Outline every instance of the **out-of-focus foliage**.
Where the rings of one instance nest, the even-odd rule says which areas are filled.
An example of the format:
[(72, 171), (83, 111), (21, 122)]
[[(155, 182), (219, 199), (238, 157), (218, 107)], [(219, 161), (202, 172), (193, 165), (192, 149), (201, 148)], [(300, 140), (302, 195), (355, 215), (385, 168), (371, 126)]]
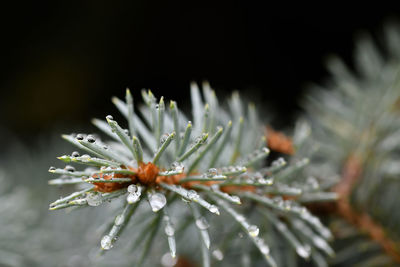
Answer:
[[(319, 162), (329, 169), (341, 175), (342, 179), (336, 190), (344, 198), (348, 198), (352, 211), (346, 213), (345, 217), (354, 217), (355, 223), (385, 247), (389, 240), (394, 242), (394, 249), (399, 257), (400, 225), (400, 199), (398, 195), (400, 188), (400, 37), (397, 27), (386, 27), (382, 49), (366, 34), (358, 41), (355, 51), (355, 59), (354, 70), (347, 66), (339, 59), (334, 57), (329, 60), (328, 67), (332, 74), (330, 79), (325, 86), (316, 86), (308, 95), (305, 105), (312, 123), (314, 142), (320, 147), (313, 162)], [(387, 264), (386, 257), (382, 257), (381, 263), (374, 253), (358, 254), (354, 252), (369, 248), (368, 242), (363, 246), (359, 239), (352, 253), (338, 253), (342, 256), (335, 262), (341, 262), (345, 266), (351, 262), (363, 262), (364, 266), (377, 266)], [(368, 226), (367, 219), (360, 217), (365, 214), (384, 230), (383, 236), (379, 237), (375, 227)], [(348, 247), (352, 243), (348, 240), (341, 245), (350, 251)], [(367, 262), (366, 258), (371, 257), (371, 262)], [(342, 231), (346, 232), (348, 228), (344, 227)], [(340, 236), (340, 229), (336, 228)]]

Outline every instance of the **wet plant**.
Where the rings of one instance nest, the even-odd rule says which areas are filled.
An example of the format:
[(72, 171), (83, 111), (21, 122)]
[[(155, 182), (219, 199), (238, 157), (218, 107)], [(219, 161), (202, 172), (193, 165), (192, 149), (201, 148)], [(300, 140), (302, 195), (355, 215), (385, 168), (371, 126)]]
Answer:
[[(174, 264), (180, 248), (187, 254), (188, 243), (179, 242), (179, 235), (189, 232), (192, 240), (198, 241), (197, 247), (193, 248), (192, 258), (195, 262), (200, 253), (202, 266), (210, 266), (213, 261), (228, 262), (238, 258), (245, 264), (267, 264), (271, 266), (286, 266), (288, 261), (297, 261), (297, 257), (313, 261), (320, 266), (326, 265), (325, 254), (332, 257), (334, 253), (328, 243), (332, 236), (329, 230), (304, 205), (309, 203), (331, 201), (336, 199), (335, 193), (325, 192), (328, 186), (321, 186), (318, 179), (307, 175), (305, 169), (309, 161), (306, 157), (289, 159), (290, 164), (283, 158), (277, 158), (268, 165), (266, 159), (270, 152), (266, 145), (263, 127), (254, 105), (245, 106), (239, 95), (235, 92), (228, 102), (227, 109), (222, 107), (208, 83), (203, 84), (202, 93), (194, 82), (191, 86), (192, 117), (191, 121), (180, 111), (176, 102), (172, 101), (167, 105), (163, 97), (158, 99), (149, 91), (141, 91), (144, 104), (135, 109), (132, 94), (127, 89), (125, 101), (115, 97), (111, 100), (127, 121), (126, 125), (118, 123), (110, 114), (104, 120), (94, 119), (93, 124), (112, 140), (106, 141), (94, 134), (75, 134), (63, 135), (64, 139), (73, 144), (79, 150), (58, 158), (68, 165), (61, 168), (50, 167), (49, 172), (60, 176), (48, 182), (52, 185), (73, 185), (76, 191), (51, 203), (50, 210), (96, 207), (100, 209), (115, 199), (123, 200), (117, 215), (103, 224), (110, 224), (100, 240), (100, 254), (104, 254), (118, 244), (118, 238), (123, 236), (126, 229), (138, 227), (129, 223), (134, 216), (140, 216), (148, 222), (140, 228), (140, 233), (132, 244), (132, 250), (141, 250), (136, 263), (140, 267), (149, 256), (151, 249), (157, 242), (159, 229), (163, 229), (165, 242), (168, 246), (170, 261)], [(300, 135), (295, 144), (295, 149), (301, 149), (307, 136)], [(192, 226), (196, 230), (198, 237), (190, 230)], [(247, 236), (246, 242), (242, 238), (243, 234)]]

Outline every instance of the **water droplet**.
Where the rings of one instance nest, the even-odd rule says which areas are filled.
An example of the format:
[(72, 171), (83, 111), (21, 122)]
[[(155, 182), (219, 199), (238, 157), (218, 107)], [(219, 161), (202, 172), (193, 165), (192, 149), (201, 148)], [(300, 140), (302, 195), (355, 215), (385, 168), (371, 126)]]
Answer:
[(64, 169), (69, 172), (74, 172), (75, 170), (76, 169), (72, 166), (68, 165), (67, 166), (66, 165)]
[(117, 215), (119, 216), (116, 216), (114, 223), (115, 225), (119, 226), (123, 224), (125, 219), (125, 216), (121, 214)]
[(261, 178), (257, 180), (257, 183), (262, 185), (266, 185), (267, 184), (267, 180), (263, 178)]
[(195, 142), (196, 143), (200, 144), (204, 144), (206, 141), (205, 137), (206, 135), (207, 134), (203, 134), (200, 136), (196, 137)]
[(88, 203), (87, 199), (85, 198), (77, 198), (79, 199), (75, 199), (70, 202), (78, 205), (84, 205)]
[(292, 206), (290, 201), (286, 200), (283, 202), (283, 208), (286, 210), (291, 210), (291, 206)]
[(51, 166), (49, 169), (49, 171), (55, 171), (57, 169), (55, 167)]
[(210, 168), (207, 172), (206, 174), (208, 178), (210, 178), (217, 175), (218, 174), (218, 170), (215, 168)]
[(182, 172), (184, 169), (184, 165), (180, 162), (173, 162), (171, 166), (174, 171), (178, 172)]
[(267, 178), (269, 179), (265, 179), (266, 185), (272, 185), (274, 183), (274, 179), (272, 178)]
[(212, 254), (216, 260), (221, 261), (222, 261), (224, 256), (221, 250), (217, 249), (213, 251)]
[(89, 192), (86, 196), (86, 200), (88, 204), (88, 205), (93, 206), (99, 206), (103, 201), (101, 194), (96, 192)]
[(283, 200), (282, 197), (279, 196), (274, 198), (273, 199), (274, 204), (278, 205), (282, 205)]
[(73, 152), (72, 152), (71, 156), (74, 157), (79, 157), (80, 156), (79, 152), (75, 151)]
[(307, 185), (312, 189), (314, 189), (314, 190), (319, 188), (319, 184), (317, 179), (316, 178), (311, 176), (312, 177), (308, 177), (306, 181)]
[(220, 188), (218, 184), (213, 184), (210, 186), (213, 191), (219, 191)]
[(260, 245), (260, 250), (262, 254), (267, 255), (265, 254), (269, 254), (270, 250), (268, 246), (264, 244), (261, 246)]
[(237, 196), (231, 196), (231, 200), (236, 203), (239, 203), (240, 205), (241, 201), (240, 198)]
[(243, 238), (244, 236), (242, 232), (239, 232), (238, 235), (239, 238)]
[(101, 245), (102, 249), (107, 250), (111, 249), (113, 246), (112, 242), (112, 238), (110, 236), (106, 235), (101, 239)]
[(248, 230), (249, 234), (254, 237), (257, 237), (259, 233), (259, 229), (256, 225), (253, 225), (249, 226), (247, 230)]
[(326, 247), (327, 244), (326, 244), (325, 240), (317, 236), (314, 236), (312, 239), (312, 240), (315, 245), (316, 246), (320, 248), (325, 247)]
[(247, 182), (249, 184), (254, 184), (255, 182), (253, 178), (254, 177), (248, 177)]
[(187, 198), (191, 200), (195, 200), (198, 199), (199, 196), (195, 190), (189, 190), (187, 193)]
[(209, 211), (218, 215), (220, 214), (219, 211), (218, 207), (214, 205), (212, 205), (209, 207)]
[(155, 107), (156, 110), (160, 109), (159, 108), (159, 104), (156, 104)]
[(128, 194), (127, 199), (126, 199), (129, 204), (132, 204), (137, 202), (138, 200), (139, 202), (140, 197), (140, 193), (139, 195), (137, 191), (136, 193), (132, 193)]
[(204, 230), (208, 229), (209, 228), (209, 224), (205, 218), (204, 217), (200, 217), (200, 218), (196, 220), (196, 225), (199, 229)]
[(138, 187), (136, 185), (132, 184), (128, 186), (127, 191), (130, 193), (134, 193), (138, 192)]
[(125, 129), (123, 130), (126, 135), (129, 135), (129, 130), (127, 129)]
[(175, 232), (175, 230), (171, 224), (168, 224), (166, 225), (164, 231), (165, 229), (165, 234), (168, 236), (173, 236)]
[(149, 202), (153, 212), (156, 212), (163, 208), (166, 204), (166, 198), (164, 194), (159, 193), (155, 193), (149, 196)]
[(160, 139), (160, 143), (162, 144), (166, 142), (169, 136), (170, 135), (166, 133), (162, 135)]
[(94, 136), (93, 135), (89, 135), (86, 137), (86, 141), (90, 143), (94, 143), (96, 140)]
[(90, 158), (91, 157), (87, 154), (85, 154), (81, 156), (81, 159), (84, 160), (89, 160)]
[(286, 162), (284, 158), (281, 157), (276, 160), (272, 162), (272, 166), (274, 167), (278, 167), (286, 165)]
[(266, 255), (269, 254), (270, 250), (268, 246), (265, 244), (263, 239), (257, 237), (256, 236), (255, 241), (259, 248), (262, 254)]
[(170, 253), (166, 253), (162, 256), (161, 261), (161, 265), (164, 267), (172, 267), (176, 265), (178, 260), (177, 258), (173, 258)]
[(77, 140), (83, 140), (84, 138), (85, 137), (81, 134), (78, 134), (76, 137)]
[(296, 253), (300, 256), (304, 258), (309, 258), (310, 254), (311, 250), (310, 252), (310, 247), (298, 246), (296, 249)]
[(266, 147), (265, 147), (261, 149), (261, 152), (267, 154), (271, 153), (270, 152), (270, 150)]
[(111, 115), (107, 115), (106, 118), (108, 120), (112, 120), (110, 121), (114, 120), (112, 116)]

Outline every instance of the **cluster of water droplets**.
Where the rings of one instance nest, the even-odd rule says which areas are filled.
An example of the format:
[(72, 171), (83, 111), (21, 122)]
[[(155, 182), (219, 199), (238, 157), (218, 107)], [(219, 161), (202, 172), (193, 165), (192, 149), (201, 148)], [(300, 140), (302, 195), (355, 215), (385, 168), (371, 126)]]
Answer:
[(244, 176), (246, 179), (246, 183), (252, 184), (267, 185), (265, 186), (273, 185), (274, 183), (274, 178), (272, 177), (264, 177), (260, 172), (256, 172), (250, 175), (246, 175)]
[[(182, 201), (187, 202), (192, 202), (190, 201), (198, 202), (202, 201), (205, 202), (205, 201), (201, 199), (199, 194), (194, 190), (190, 190), (186, 191), (186, 196), (182, 196)], [(208, 203), (207, 204), (203, 204), (204, 207), (207, 208), (210, 212), (218, 215), (220, 214), (219, 211), (218, 207), (212, 204)], [(173, 187), (177, 187), (175, 186), (173, 185)]]
[(142, 188), (139, 186), (132, 184), (128, 186), (127, 190), (129, 194), (128, 195), (126, 199), (129, 204), (132, 204), (138, 202), (140, 199)]
[(175, 231), (175, 229), (173, 225), (169, 216), (168, 216), (166, 212), (163, 218), (163, 219), (166, 225), (165, 226), (164, 231), (168, 238), (168, 244), (170, 248), (170, 254), (174, 259), (176, 256), (176, 242), (174, 237)]
[(255, 182), (259, 184), (266, 185), (272, 185), (274, 183), (274, 179), (271, 177), (265, 178), (260, 172), (256, 172), (254, 176)]
[(281, 196), (277, 196), (277, 197), (272, 198), (273, 204), (277, 206), (278, 208), (283, 209), (288, 211), (293, 209), (296, 205), (293, 201), (289, 200), (284, 200)]
[(304, 191), (295, 184), (292, 185), (295, 187), (292, 187), (282, 183), (275, 183), (275, 186), (277, 190), (281, 192), (288, 195), (299, 195)]
[(211, 184), (211, 189), (215, 192), (217, 192), (222, 195), (227, 199), (234, 203), (239, 204), (241, 204), (241, 201), (239, 197), (235, 195), (230, 195), (227, 193), (220, 191), (220, 188), (218, 184), (213, 184), (212, 186)]
[[(186, 197), (184, 197), (181, 199), (185, 202), (189, 202), (191, 201), (198, 202), (200, 199), (200, 195), (194, 190), (188, 190), (186, 194)], [(211, 212), (219, 215), (219, 211), (218, 207), (212, 204), (209, 204), (209, 205), (205, 207)]]
[(224, 174), (238, 173), (245, 172), (247, 169), (245, 167), (241, 166), (230, 166), (226, 167), (222, 167), (221, 169), (221, 172)]

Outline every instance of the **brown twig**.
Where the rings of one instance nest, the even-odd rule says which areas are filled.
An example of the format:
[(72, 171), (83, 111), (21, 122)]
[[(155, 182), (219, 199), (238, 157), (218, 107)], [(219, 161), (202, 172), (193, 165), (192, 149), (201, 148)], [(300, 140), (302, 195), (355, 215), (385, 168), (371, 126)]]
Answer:
[(400, 263), (400, 250), (398, 244), (389, 238), (386, 234), (382, 226), (377, 223), (365, 212), (359, 212), (354, 210), (350, 202), (350, 196), (354, 187), (362, 177), (362, 162), (355, 156), (350, 156), (344, 165), (343, 169), (341, 182), (338, 183), (333, 190), (338, 194), (339, 198), (336, 204), (336, 212), (342, 217), (362, 231), (367, 233), (370, 237), (382, 246), (388, 255), (392, 257), (396, 262)]
[(285, 154), (292, 155), (293, 155), (295, 151), (294, 148), (292, 140), (281, 132), (275, 130), (269, 126), (267, 126), (265, 131), (265, 135), (267, 140), (267, 145), (271, 150)]

